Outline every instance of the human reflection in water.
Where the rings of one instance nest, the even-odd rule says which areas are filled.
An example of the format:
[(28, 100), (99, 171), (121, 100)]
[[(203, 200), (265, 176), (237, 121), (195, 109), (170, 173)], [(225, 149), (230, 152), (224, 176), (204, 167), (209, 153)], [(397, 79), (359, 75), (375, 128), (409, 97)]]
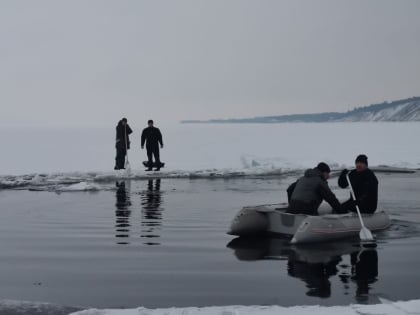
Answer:
[[(305, 295), (322, 298), (327, 298), (331, 296), (331, 285), (330, 278), (337, 274), (348, 290), (348, 284), (351, 280), (357, 284), (356, 295), (357, 302), (366, 302), (371, 284), (377, 280), (378, 272), (378, 256), (376, 250), (372, 249), (360, 248), (359, 245), (351, 242), (336, 242), (297, 246), (291, 246), (287, 240), (275, 238), (243, 238), (239, 237), (228, 243), (227, 247), (233, 249), (236, 257), (240, 260), (251, 261), (256, 260), (275, 259), (283, 261), (287, 258), (287, 268), (289, 276), (303, 280), (308, 290)], [(348, 265), (341, 263), (348, 254), (350, 256), (351, 264), (351, 274)]]
[[(160, 242), (156, 241), (160, 236), (160, 230), (162, 219), (162, 214), (163, 208), (161, 207), (162, 201), (161, 193), (160, 189), (161, 179), (149, 179), (147, 189), (141, 193), (142, 217), (142, 230), (141, 237), (146, 239), (147, 241), (144, 242), (145, 245), (160, 245)], [(155, 241), (152, 241), (153, 238)]]
[(329, 280), (330, 277), (336, 275), (338, 272), (337, 266), (341, 260), (341, 256), (330, 257), (328, 262), (312, 262), (302, 261), (293, 257), (295, 255), (290, 255), (288, 262), (288, 274), (293, 277), (299, 278), (305, 282), (308, 289), (306, 295), (315, 297), (326, 298), (331, 297), (331, 283)]
[(377, 281), (378, 277), (378, 254), (376, 250), (374, 249), (363, 250), (356, 252), (351, 254), (352, 275), (351, 278), (357, 285), (356, 294), (356, 300), (360, 303), (367, 302), (369, 298), (369, 294), (370, 286)]
[(116, 182), (117, 191), (116, 192), (116, 213), (115, 211), (116, 219), (116, 225), (115, 223), (116, 232), (117, 244), (127, 245), (130, 243), (126, 240), (129, 238), (130, 228), (130, 223), (129, 221), (131, 213), (130, 207), (131, 205), (130, 196), (129, 183), (126, 184), (125, 180), (120, 182)]
[(288, 240), (276, 238), (261, 238), (257, 239), (237, 238), (228, 243), (227, 247), (234, 249), (235, 256), (241, 260), (248, 260), (277, 259), (282, 261), (287, 259), (287, 268), (289, 276), (303, 280), (308, 288), (307, 295), (323, 298), (328, 298), (331, 294), (331, 284), (329, 280), (330, 277), (337, 274), (338, 270), (337, 266), (341, 260), (341, 255), (345, 253), (349, 253), (349, 248), (344, 247), (339, 244), (322, 244), (318, 247), (312, 246), (304, 246), (298, 247), (290, 245)]

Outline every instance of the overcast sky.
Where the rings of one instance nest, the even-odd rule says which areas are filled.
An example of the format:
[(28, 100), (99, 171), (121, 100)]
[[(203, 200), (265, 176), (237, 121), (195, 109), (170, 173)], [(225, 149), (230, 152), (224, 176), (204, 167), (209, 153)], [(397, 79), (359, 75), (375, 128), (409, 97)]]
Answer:
[(22, 1), (0, 1), (0, 124), (19, 124), (108, 125), (125, 116), (137, 122), (152, 118), (161, 123), (175, 122), (184, 119), (201, 119), (256, 116), (329, 111), (345, 111), (357, 106), (420, 95), (420, 1), (366, 0), (331, 1), (232, 0), (104, 1), (80, 0)]

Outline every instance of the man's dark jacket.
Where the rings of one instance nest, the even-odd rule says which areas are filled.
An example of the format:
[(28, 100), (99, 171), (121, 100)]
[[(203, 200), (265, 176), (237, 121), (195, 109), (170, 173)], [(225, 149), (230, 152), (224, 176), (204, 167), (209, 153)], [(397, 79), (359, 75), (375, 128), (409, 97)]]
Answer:
[(143, 130), (141, 137), (141, 146), (145, 146), (144, 145), (146, 141), (146, 147), (152, 148), (153, 147), (158, 147), (159, 144), (163, 146), (162, 135), (159, 129), (155, 127), (148, 127)]
[[(127, 149), (131, 148), (130, 147), (129, 134), (133, 133), (132, 132), (132, 130), (127, 123), (124, 127), (121, 120), (117, 125), (116, 130), (116, 148), (119, 149), (124, 149), (125, 151), (126, 145), (127, 142)], [(125, 140), (125, 136), (126, 134), (126, 138)]]
[(327, 182), (323, 177), (322, 173), (319, 169), (315, 168), (306, 170), (304, 176), (300, 178), (297, 182), (288, 187), (289, 206), (288, 213), (300, 213), (312, 215), (317, 215), (319, 206), (323, 200), (329, 203), (335, 211), (340, 211), (340, 204), (336, 197), (329, 187)]
[[(362, 213), (373, 213), (377, 210), (378, 192), (378, 181), (374, 173), (368, 168), (361, 172), (354, 170), (350, 171), (349, 176), (355, 195), (359, 208)], [(338, 185), (342, 188), (348, 187), (348, 183), (346, 177), (346, 173), (344, 170), (339, 177), (338, 181)], [(353, 198), (350, 195), (350, 201), (354, 202)]]

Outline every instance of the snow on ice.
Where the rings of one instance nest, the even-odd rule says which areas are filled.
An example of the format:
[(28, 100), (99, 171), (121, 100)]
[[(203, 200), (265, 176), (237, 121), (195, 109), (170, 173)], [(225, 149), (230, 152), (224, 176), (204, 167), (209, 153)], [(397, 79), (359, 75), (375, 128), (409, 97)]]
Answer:
[(204, 315), (249, 315), (253, 314), (264, 315), (293, 315), (297, 314), (302, 315), (358, 315), (362, 314), (367, 315), (420, 315), (420, 300), (415, 300), (403, 302), (391, 302), (383, 299), (384, 304), (368, 305), (330, 306), (331, 307), (321, 306), (296, 306), (292, 307), (270, 306), (237, 306), (207, 307), (199, 308), (195, 307), (181, 308), (153, 309), (142, 308), (132, 309), (127, 309), (101, 310), (93, 309), (76, 312), (70, 315), (188, 315), (193, 315), (197, 314)]

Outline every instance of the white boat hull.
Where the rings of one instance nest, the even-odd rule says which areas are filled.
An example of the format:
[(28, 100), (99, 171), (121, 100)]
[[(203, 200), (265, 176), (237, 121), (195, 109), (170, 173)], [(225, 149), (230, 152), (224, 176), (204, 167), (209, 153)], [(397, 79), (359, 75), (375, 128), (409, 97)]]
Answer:
[[(243, 236), (267, 233), (287, 235), (292, 237), (291, 243), (303, 243), (327, 241), (356, 236), (359, 234), (361, 227), (359, 219), (356, 214), (352, 213), (344, 214), (328, 214), (317, 216), (312, 216), (300, 214), (292, 214), (286, 213), (286, 208), (282, 205), (264, 205), (253, 207), (245, 207), (236, 215), (231, 224), (229, 234)], [(384, 211), (379, 211), (372, 214), (363, 214), (363, 220), (366, 227), (372, 231), (376, 231), (386, 229), (390, 224), (389, 216)]]

